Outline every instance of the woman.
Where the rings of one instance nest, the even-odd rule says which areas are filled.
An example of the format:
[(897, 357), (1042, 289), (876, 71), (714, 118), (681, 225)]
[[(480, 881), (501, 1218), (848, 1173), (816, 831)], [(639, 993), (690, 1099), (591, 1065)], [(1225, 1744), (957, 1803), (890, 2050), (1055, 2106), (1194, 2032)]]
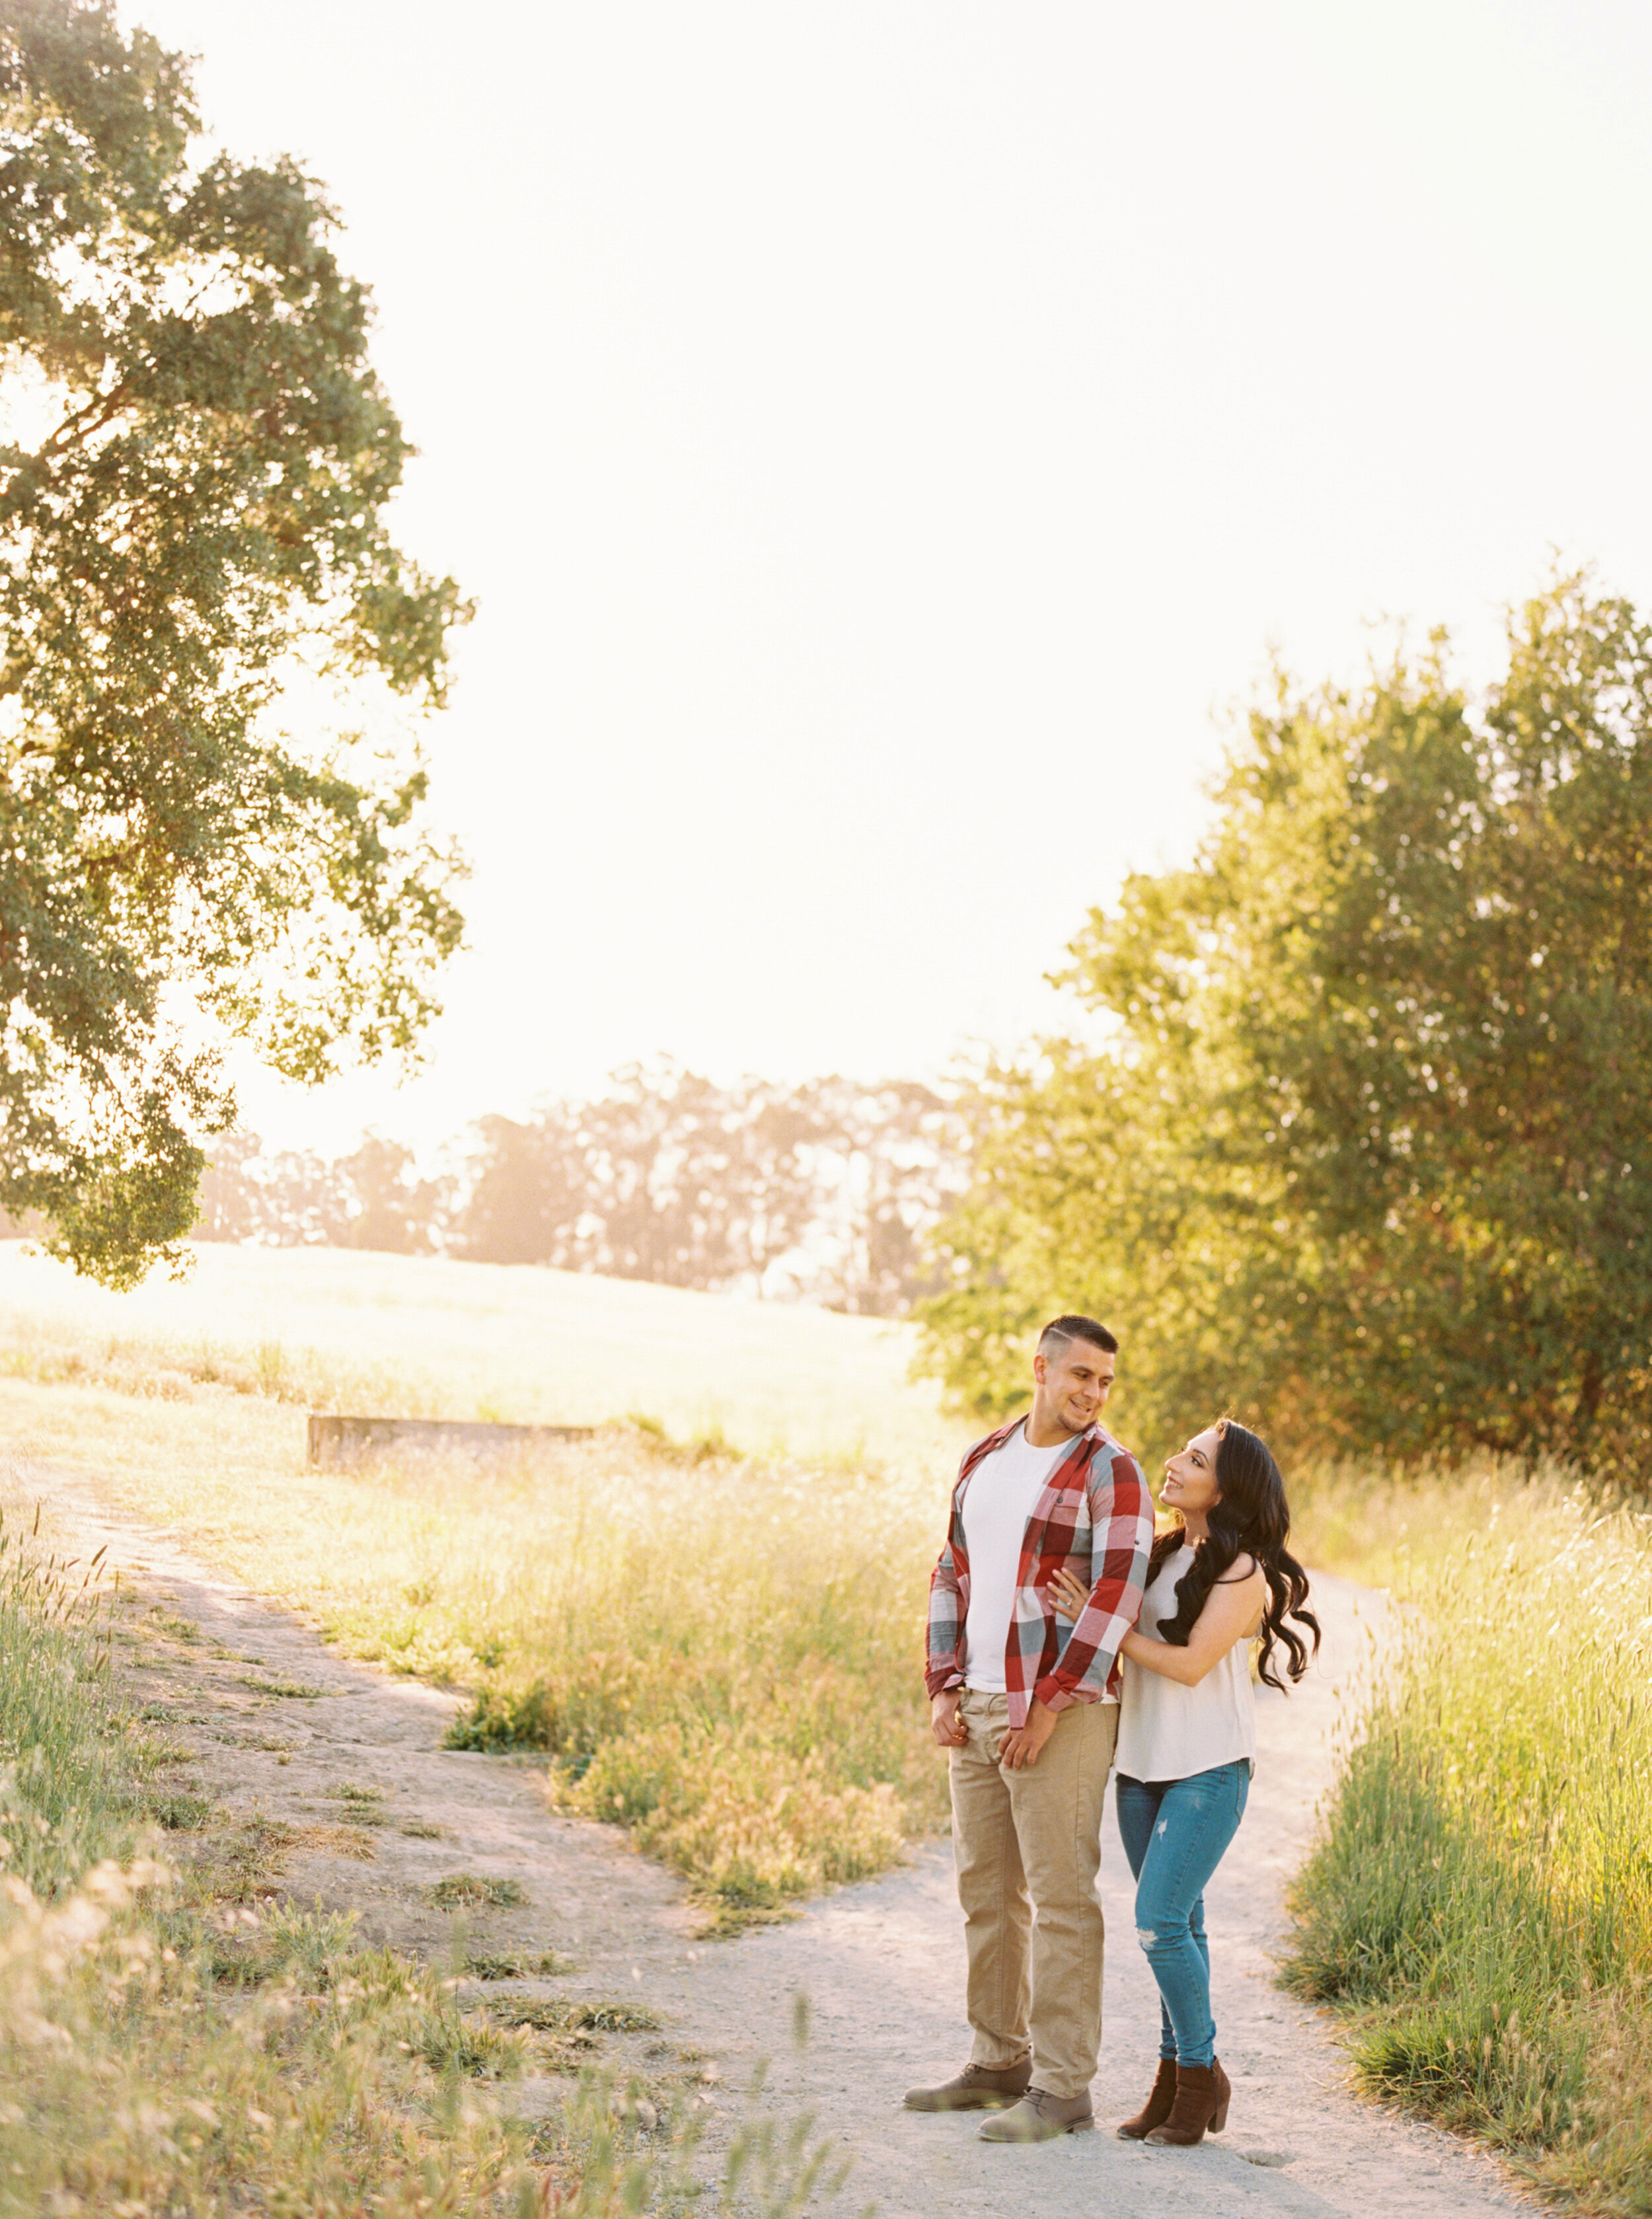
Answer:
[[(1156, 1538), (1139, 1626), (1121, 1644), (1126, 1667), (1115, 1761), (1117, 1823), (1136, 1886), (1135, 1926), (1161, 1992), (1161, 2054), (1157, 2076), (1144, 2109), (1116, 2129), (1121, 2137), (1186, 2146), (1225, 2126), (1231, 2088), (1215, 2054), (1202, 1893), (1240, 1824), (1253, 1767), (1256, 1741), (1248, 1641), (1260, 1636), (1259, 1676), (1282, 1689), (1272, 1662), (1276, 1643), (1283, 1646), (1289, 1678), (1301, 1678), (1310, 1650), (1284, 1620), (1289, 1614), (1311, 1631), (1317, 1651), (1320, 1627), (1306, 1606), (1307, 1578), (1285, 1547), (1290, 1521), (1281, 1473), (1264, 1442), (1234, 1420), (1223, 1420), (1196, 1437), (1165, 1467), (1160, 1507), (1179, 1514), (1180, 1524)], [(1051, 1581), (1052, 1597), (1066, 1616), (1084, 1607), (1085, 1591), (1065, 1570)]]

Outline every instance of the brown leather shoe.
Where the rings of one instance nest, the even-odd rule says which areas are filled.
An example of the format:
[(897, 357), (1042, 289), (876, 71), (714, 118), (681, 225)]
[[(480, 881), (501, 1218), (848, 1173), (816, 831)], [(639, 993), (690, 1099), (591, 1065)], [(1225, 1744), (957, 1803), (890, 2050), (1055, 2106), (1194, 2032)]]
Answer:
[(908, 2090), (904, 2100), (905, 2107), (918, 2111), (946, 2111), (999, 2108), (1015, 2104), (1028, 2088), (1031, 2074), (1030, 2059), (1008, 2068), (991, 2068), (970, 2063), (950, 2081), (938, 2086)]
[(1056, 2138), (1062, 2134), (1093, 2129), (1095, 2122), (1090, 2098), (1087, 2092), (1073, 2098), (1061, 2098), (1031, 2086), (1021, 2101), (1002, 2116), (985, 2123), (979, 2131), (980, 2138), (992, 2141), (1036, 2142)]
[(1177, 2066), (1174, 2059), (1159, 2059), (1152, 2090), (1140, 2112), (1118, 2125), (1115, 2133), (1121, 2138), (1143, 2140), (1171, 2115), (1177, 2084)]
[(1206, 2131), (1219, 2132), (1226, 2126), (1232, 2086), (1218, 2060), (1208, 2068), (1177, 2065), (1176, 2092), (1171, 2110), (1166, 2121), (1146, 2135), (1146, 2142), (1163, 2145), (1188, 2146), (1199, 2142)]

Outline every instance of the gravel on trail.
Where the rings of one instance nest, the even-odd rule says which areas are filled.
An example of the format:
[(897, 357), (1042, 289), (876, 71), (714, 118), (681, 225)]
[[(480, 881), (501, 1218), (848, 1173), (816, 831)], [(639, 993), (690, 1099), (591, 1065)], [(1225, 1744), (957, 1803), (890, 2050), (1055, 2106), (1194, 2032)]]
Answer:
[[(966, 2058), (961, 1932), (946, 1841), (922, 1844), (902, 1869), (812, 1902), (798, 1919), (723, 1942), (696, 1939), (697, 1917), (676, 1878), (634, 1853), (622, 1833), (548, 1811), (534, 1762), (445, 1750), (439, 1744), (459, 1699), (339, 1656), (299, 1614), (214, 1571), (177, 1538), (113, 1509), (84, 1477), (42, 1463), (18, 1464), (14, 1478), (47, 1506), (56, 1545), (84, 1559), (102, 1545), (121, 1576), (122, 1675), (179, 1749), (177, 1787), (212, 1797), (225, 1824), (263, 1820), (281, 1840), (278, 1887), (296, 1902), (355, 1911), (364, 1936), (456, 1963), (464, 1952), (523, 1961), (523, 1978), (468, 1986), (463, 1997), (633, 2003), (659, 2025), (592, 2042), (624, 2072), (704, 2113), (707, 2166), (751, 2107), (742, 2092), (766, 2060), (765, 2112), (783, 2125), (812, 2113), (817, 2135), (852, 2166), (835, 2211), (959, 2219), (1240, 2219), (1282, 2213), (1294, 2219), (1481, 2219), (1535, 2208), (1487, 2157), (1451, 2137), (1353, 2097), (1326, 2021), (1273, 1984), (1285, 1881), (1301, 1855), (1332, 1773), (1338, 1717), (1388, 1622), (1384, 1601), (1329, 1576), (1314, 1582), (1328, 1637), (1323, 1662), (1289, 1698), (1260, 1690), (1258, 1766), (1245, 1819), (1208, 1894), (1220, 2053), (1234, 2085), (1227, 2131), (1190, 2150), (1147, 2149), (1110, 2131), (1146, 2095), (1158, 2048), (1156, 1992), (1134, 1940), (1129, 1877), (1109, 1813), (1102, 1882), (1109, 1936), (1102, 2059), (1094, 2092), (1099, 2130), (1029, 2148), (983, 2144), (977, 2115), (912, 2115), (900, 2106), (907, 2085), (948, 2075)], [(456, 1874), (514, 1883), (525, 1900), (471, 1908), (458, 1925), (432, 1893)], [(549, 2112), (568, 2084), (548, 2073), (531, 2076), (518, 2100)], [(798, 2042), (799, 1997), (806, 1998), (807, 2040)]]

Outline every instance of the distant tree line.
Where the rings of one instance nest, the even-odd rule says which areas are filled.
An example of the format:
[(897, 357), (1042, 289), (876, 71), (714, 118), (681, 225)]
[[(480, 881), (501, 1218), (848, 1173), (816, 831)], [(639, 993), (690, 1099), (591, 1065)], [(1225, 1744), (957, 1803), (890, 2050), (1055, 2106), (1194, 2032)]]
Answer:
[(1029, 1333), (1054, 1308), (1089, 1308), (1117, 1326), (1129, 1428), (1155, 1450), (1230, 1408), (1297, 1452), (1419, 1458), (1482, 1448), (1644, 1476), (1652, 1460), (1652, 625), (1583, 578), (1560, 581), (1512, 619), (1506, 674), (1478, 700), (1451, 682), (1438, 643), (1351, 690), (1278, 691), (1258, 707), (1232, 753), (1210, 830), (1189, 868), (1133, 877), (1075, 941), (1067, 984), (1089, 1016), (1083, 1037), (1053, 1038), (981, 1078), (972, 1182), (941, 1232), (947, 1283), (923, 1308), (934, 1362), (960, 1399), (985, 1412), (1009, 1408), (1022, 1392)]
[(326, 1245), (586, 1271), (706, 1290), (740, 1290), (876, 1315), (897, 1315), (936, 1283), (924, 1240), (965, 1184), (968, 1128), (956, 1107), (929, 1087), (907, 1080), (867, 1085), (831, 1076), (787, 1087), (749, 1078), (725, 1087), (668, 1062), (621, 1070), (598, 1099), (548, 1101), (526, 1119), (486, 1116), (453, 1147), (446, 1170), (425, 1177), (407, 1147), (375, 1135), (340, 1159), (264, 1152), (256, 1138), (236, 1134), (217, 1146), (202, 1183), (198, 1239), (283, 1246)]

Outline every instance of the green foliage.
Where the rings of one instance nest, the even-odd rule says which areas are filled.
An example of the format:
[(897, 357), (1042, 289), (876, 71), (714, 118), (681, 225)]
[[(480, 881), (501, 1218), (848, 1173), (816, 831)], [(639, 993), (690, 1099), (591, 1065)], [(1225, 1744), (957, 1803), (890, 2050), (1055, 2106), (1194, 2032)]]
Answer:
[[(0, 395), (8, 420), (0, 448), (0, 1207), (45, 1217), (53, 1248), (113, 1284), (129, 1284), (190, 1228), (204, 1134), (228, 1126), (234, 1105), (215, 1055), (184, 1044), (179, 998), (295, 1079), (325, 1078), (348, 1046), (368, 1059), (408, 1049), (433, 1007), (432, 978), (462, 929), (446, 890), (456, 866), (419, 828), (425, 774), (354, 730), (368, 680), (413, 702), (440, 703), (446, 631), (467, 613), (450, 580), (432, 580), (396, 552), (383, 520), (409, 449), (367, 359), (370, 295), (340, 270), (327, 239), (337, 221), (314, 183), (290, 159), (260, 168), (199, 152), (188, 65), (140, 30), (123, 36), (111, 0), (9, 0), (0, 13)], [(310, 737), (301, 748), (276, 722), (282, 696), (301, 689)]]
[(994, 1413), (1020, 1390), (1030, 1327), (1053, 1310), (1080, 1307), (1112, 1319), (1126, 1340), (1121, 1380), (1136, 1426), (1166, 1437), (1231, 1406), (1294, 1446), (1413, 1458), (1476, 1449), (1643, 1470), (1652, 1433), (1652, 631), (1630, 606), (1568, 579), (1531, 602), (1511, 625), (1507, 672), (1479, 705), (1453, 687), (1438, 638), (1419, 660), (1398, 659), (1357, 693), (1277, 693), (1253, 712), (1218, 787), (1215, 822), (1189, 869), (1127, 880), (1115, 913), (1092, 912), (1065, 980), (1096, 1021), (1101, 1041), (1048, 1041), (1036, 1061), (984, 1074), (977, 1183), (943, 1233), (952, 1284), (924, 1309), (932, 1359), (962, 1401)]
[(1601, 2211), (1638, 2210), (1652, 2154), (1652, 2026), (1646, 1983), (1652, 1950), (1652, 1719), (1641, 1696), (1652, 1527), (1634, 1512), (1599, 1515), (1581, 1493), (1540, 1486), (1510, 1494), (1493, 1510), (1490, 1534), (1457, 1537), (1412, 1578), (1415, 1612), (1347, 1758), (1322, 1836), (1294, 1886), (1290, 1985), (1346, 2012), (1357, 2076), (1370, 2091), (1484, 2136), (1518, 2158), (1542, 2185)]

